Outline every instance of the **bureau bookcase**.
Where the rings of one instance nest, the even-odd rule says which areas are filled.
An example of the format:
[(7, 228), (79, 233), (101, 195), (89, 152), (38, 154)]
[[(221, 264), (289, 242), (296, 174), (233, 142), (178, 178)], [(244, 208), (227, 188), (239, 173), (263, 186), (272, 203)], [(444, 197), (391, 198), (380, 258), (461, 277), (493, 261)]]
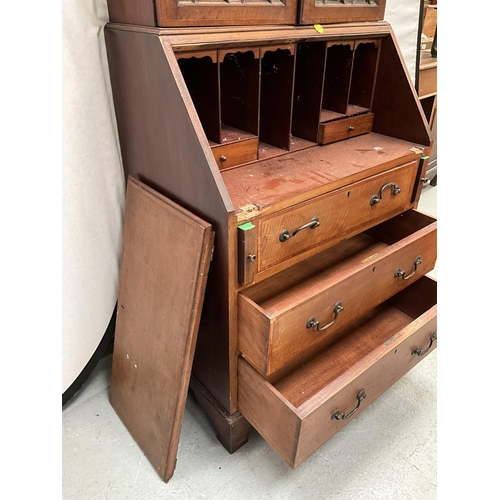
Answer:
[[(436, 282), (424, 275), (434, 268), (436, 257), (436, 220), (416, 211), (432, 144), (426, 120), (389, 24), (380, 20), (322, 25), (264, 25), (224, 27), (224, 16), (218, 27), (166, 28), (161, 24), (176, 26), (177, 15), (165, 1), (156, 3), (156, 16), (142, 25), (128, 24), (133, 18), (115, 17), (105, 30), (112, 88), (125, 172), (211, 224), (216, 235), (191, 377), (191, 389), (211, 420), (220, 441), (231, 453), (246, 443), (252, 425), (293, 468), (297, 466), (436, 347)], [(334, 22), (335, 7), (370, 12), (385, 5), (379, 1), (324, 3), (325, 22)], [(293, 6), (294, 15), (319, 8), (319, 2), (287, 3), (282, 12)], [(195, 20), (195, 3), (182, 14)], [(261, 3), (247, 2), (249, 11)], [(259, 8), (272, 10), (274, 3)]]

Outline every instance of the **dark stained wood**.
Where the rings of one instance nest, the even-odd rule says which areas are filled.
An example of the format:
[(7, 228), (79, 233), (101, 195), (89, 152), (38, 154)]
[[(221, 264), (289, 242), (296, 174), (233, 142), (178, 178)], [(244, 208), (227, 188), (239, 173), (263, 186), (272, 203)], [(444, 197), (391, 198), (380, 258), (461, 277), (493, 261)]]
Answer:
[(259, 54), (243, 48), (244, 52), (234, 52), (225, 54), (220, 63), (220, 80), (221, 114), (222, 123), (258, 136), (259, 108), (259, 75), (260, 65)]
[(248, 422), (239, 411), (231, 415), (221, 406), (196, 378), (192, 377), (191, 382), (191, 388), (196, 399), (199, 404), (207, 414), (215, 429), (217, 437), (228, 452), (232, 454), (247, 442), (252, 428)]
[(178, 58), (179, 67), (193, 103), (204, 130), (205, 134), (208, 139), (217, 143), (221, 143), (221, 126), (219, 80), (219, 72), (217, 59), (213, 60), (210, 56), (197, 55), (196, 58), (193, 54), (188, 53), (186, 58)]
[(353, 48), (354, 42), (347, 42), (344, 44), (337, 43), (331, 45), (327, 51), (326, 67), (325, 72), (322, 106), (324, 109), (342, 114), (346, 114), (347, 110), (349, 90), (350, 86), (353, 56)]
[(120, 279), (110, 393), (110, 402), (126, 426), (164, 481), (168, 481), (173, 474), (189, 382), (214, 237), (211, 226), (140, 182), (131, 178), (128, 183)]
[(292, 134), (310, 141), (316, 142), (321, 109), (322, 91), (322, 85), (325, 68), (326, 42), (318, 43), (306, 43), (298, 44), (296, 54), (296, 58), (294, 92), (292, 118)]
[[(285, 278), (285, 285), (280, 275), (265, 280), (261, 285), (242, 292), (238, 303), (239, 311), (239, 328), (238, 337), (239, 349), (249, 362), (264, 376), (269, 376), (286, 365), (297, 364), (305, 355), (315, 351), (342, 331), (342, 327), (414, 282), (433, 269), (436, 262), (437, 224), (433, 218), (422, 216), (428, 223), (421, 228), (419, 217), (408, 217), (416, 222), (413, 232), (400, 234), (400, 239), (389, 247), (377, 241), (366, 247), (367, 235), (351, 238), (340, 247), (339, 252), (343, 259), (335, 262), (329, 269), (305, 279), (304, 274), (299, 271), (299, 277), (294, 280)], [(333, 319), (333, 307), (338, 301), (342, 302), (344, 309), (331, 327), (322, 332), (305, 327), (308, 321), (313, 316), (324, 326)], [(421, 257), (422, 262), (417, 268), (413, 277), (407, 280), (394, 277), (397, 268), (407, 269), (407, 276), (413, 271), (412, 266), (417, 256)], [(392, 226), (398, 227), (399, 216), (385, 223), (386, 231)], [(308, 264), (304, 262), (302, 267), (307, 268)]]
[(356, 41), (355, 45), (353, 66), (350, 85), (348, 102), (352, 105), (361, 107), (371, 109), (373, 93), (376, 79), (380, 40), (377, 39), (369, 41)]
[(128, 23), (147, 26), (155, 26), (156, 24), (155, 20), (154, 3), (152, 0), (107, 0), (109, 19), (111, 22), (122, 23)]
[(289, 47), (283, 48), (271, 47), (265, 50), (261, 49), (261, 83), (260, 106), (260, 124), (259, 137), (262, 142), (281, 149), (288, 150), (290, 145), (291, 127), (291, 112), (293, 92), (294, 56)]
[(147, 184), (195, 214), (211, 223), (216, 233), (215, 248), (203, 311), (193, 367), (193, 373), (203, 380), (204, 385), (229, 413), (236, 411), (236, 389), (230, 388), (229, 353), (236, 345), (236, 339), (232, 340), (229, 334), (228, 287), (228, 255), (230, 248), (228, 241), (228, 220), (233, 208), (216, 163), (177, 63), (176, 58), (169, 45), (155, 35), (121, 29), (112, 29), (107, 27), (105, 33), (114, 103), (125, 173), (135, 175)]
[(432, 144), (431, 133), (422, 110), (419, 104), (417, 95), (406, 68), (402, 63), (402, 58), (394, 36), (391, 31), (391, 36), (384, 37), (381, 44), (376, 86), (373, 99), (372, 110), (375, 115), (373, 127), (373, 131), (379, 133), (406, 140), (411, 140), (428, 147)]
[(318, 130), (318, 144), (327, 144), (350, 138), (371, 132), (373, 123), (373, 113), (366, 113), (361, 115), (325, 123), (321, 123)]
[(339, 2), (335, 3), (327, 1), (323, 2), (316, 0), (301, 0), (299, 7), (299, 21), (301, 24), (324, 23), (340, 23), (354, 21), (365, 21), (382, 20), (384, 17), (386, 0), (379, 0), (377, 4), (359, 4), (347, 5)]

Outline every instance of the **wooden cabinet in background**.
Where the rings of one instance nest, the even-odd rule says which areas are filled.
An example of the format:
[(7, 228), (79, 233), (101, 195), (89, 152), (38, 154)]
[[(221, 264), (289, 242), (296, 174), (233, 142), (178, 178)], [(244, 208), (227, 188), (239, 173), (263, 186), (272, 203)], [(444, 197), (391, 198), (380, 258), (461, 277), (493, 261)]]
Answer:
[[(231, 453), (246, 443), (252, 425), (293, 468), (297, 466), (436, 346), (436, 282), (424, 276), (436, 261), (436, 220), (416, 212), (432, 144), (429, 127), (390, 27), (385, 21), (326, 25), (321, 34), (313, 26), (249, 26), (236, 30), (206, 27), (194, 29), (158, 28), (108, 24), (105, 31), (112, 87), (125, 172), (209, 223), (215, 231), (215, 242), (191, 378), (191, 388), (214, 424), (219, 439)], [(325, 6), (322, 12), (383, 8), (383, 1)], [(149, 331), (143, 330), (143, 342), (147, 344)]]

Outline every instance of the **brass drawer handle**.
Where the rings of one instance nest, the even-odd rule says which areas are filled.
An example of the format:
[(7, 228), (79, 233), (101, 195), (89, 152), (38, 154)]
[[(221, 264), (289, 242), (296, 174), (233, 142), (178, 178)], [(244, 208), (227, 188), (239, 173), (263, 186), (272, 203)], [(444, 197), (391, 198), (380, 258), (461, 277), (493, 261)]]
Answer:
[(221, 155), (220, 158), (220, 162), (225, 162), (227, 159), (227, 157), (223, 155)]
[(314, 229), (320, 225), (319, 217), (313, 217), (311, 221), (296, 229), (291, 232), (287, 230), (286, 229), (281, 232), (279, 236), (279, 240), (280, 242), (284, 242), (295, 236), (298, 232), (303, 230), (307, 228)]
[(341, 412), (339, 408), (332, 414), (331, 419), (332, 421), (333, 419), (340, 420), (346, 420), (352, 416), (358, 409), (360, 406), (361, 402), (365, 397), (366, 399), (366, 394), (364, 389), (360, 390), (356, 397), (357, 399), (357, 403), (356, 407), (347, 414), (344, 413), (346, 412)]
[(337, 302), (334, 307), (333, 309), (334, 313), (334, 317), (332, 321), (326, 325), (322, 327), (320, 327), (320, 322), (315, 319), (317, 318), (314, 317), (310, 318), (306, 324), (306, 328), (314, 328), (316, 327), (318, 331), (323, 331), (327, 329), (332, 326), (335, 322), (339, 313), (343, 311), (344, 309), (342, 302)]
[(413, 355), (422, 356), (426, 354), (432, 346), (434, 341), (437, 340), (437, 332), (434, 332), (431, 336), (429, 340), (429, 344), (426, 349), (422, 351), (421, 349), (417, 347), (413, 349), (412, 354)]
[(374, 205), (382, 201), (382, 199), (383, 191), (387, 188), (392, 187), (391, 194), (391, 195), (395, 195), (400, 194), (401, 190), (399, 186), (393, 182), (389, 182), (382, 186), (378, 195), (373, 195), (370, 201), (370, 205)]
[(422, 260), (421, 256), (418, 256), (415, 260), (413, 264), (413, 272), (410, 274), (406, 276), (406, 272), (400, 268), (398, 268), (395, 272), (394, 277), (397, 278), (401, 276), (403, 280), (407, 280), (414, 276), (417, 270), (417, 266), (421, 264), (422, 264)]

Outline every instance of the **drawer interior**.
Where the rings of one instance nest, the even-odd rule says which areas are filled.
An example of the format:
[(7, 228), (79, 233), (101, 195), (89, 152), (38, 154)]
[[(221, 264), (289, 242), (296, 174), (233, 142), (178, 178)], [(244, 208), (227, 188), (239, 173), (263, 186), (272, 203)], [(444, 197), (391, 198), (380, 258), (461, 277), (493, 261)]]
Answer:
[(334, 343), (318, 355), (311, 358), (287, 374), (281, 376), (274, 384), (275, 388), (282, 394), (284, 398), (297, 408), (309, 401), (324, 388), (353, 368), (356, 364), (360, 363), (378, 348), (382, 347), (391, 339), (437, 303), (437, 282), (424, 276), (414, 284), (344, 328), (339, 337)]
[(342, 334), (320, 353), (312, 356), (294, 369), (266, 379), (255, 370), (241, 357), (238, 363), (238, 405), (242, 414), (291, 467), (295, 468), (342, 428), (377, 398), (435, 348), (437, 288), (437, 282), (427, 277), (423, 277), (395, 296), (373, 309), (342, 329)]

